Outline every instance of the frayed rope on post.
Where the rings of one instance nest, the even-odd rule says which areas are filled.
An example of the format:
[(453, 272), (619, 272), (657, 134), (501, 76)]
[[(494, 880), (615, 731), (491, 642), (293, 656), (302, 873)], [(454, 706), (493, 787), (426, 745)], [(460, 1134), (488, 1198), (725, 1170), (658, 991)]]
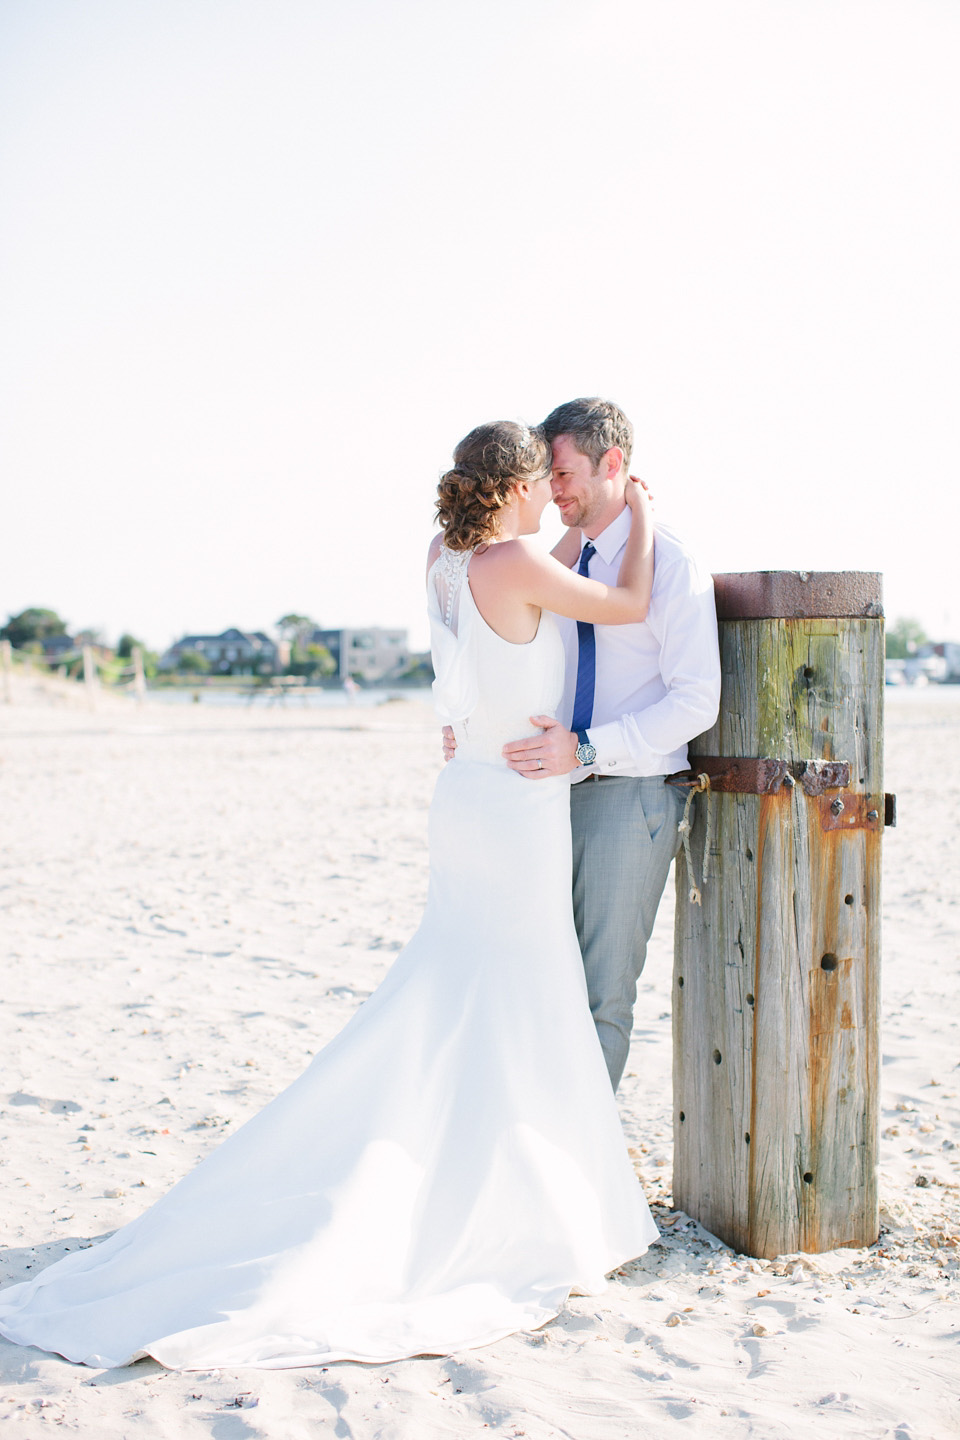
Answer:
[(696, 882), (691, 843), (693, 824), (691, 813), (694, 798), (697, 793), (706, 792), (706, 817), (702, 883), (706, 885), (709, 875), (710, 852), (712, 843), (711, 828), (712, 815), (710, 778), (706, 773), (700, 773), (690, 787), (686, 800), (682, 819), (678, 827), (682, 840), (686, 864), (690, 882), (688, 897), (690, 903), (702, 906), (702, 893)]

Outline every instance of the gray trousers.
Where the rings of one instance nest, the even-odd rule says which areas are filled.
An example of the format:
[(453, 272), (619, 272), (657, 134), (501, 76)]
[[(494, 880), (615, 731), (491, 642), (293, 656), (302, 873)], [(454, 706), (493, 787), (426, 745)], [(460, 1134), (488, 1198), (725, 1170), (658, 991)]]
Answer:
[(672, 859), (680, 846), (678, 827), (683, 808), (683, 794), (660, 776), (588, 778), (570, 787), (573, 848), (573, 898), (575, 922), (584, 964), (590, 1005), (614, 1091), (621, 1080), (629, 1048), (638, 978), (645, 962), (647, 946)]

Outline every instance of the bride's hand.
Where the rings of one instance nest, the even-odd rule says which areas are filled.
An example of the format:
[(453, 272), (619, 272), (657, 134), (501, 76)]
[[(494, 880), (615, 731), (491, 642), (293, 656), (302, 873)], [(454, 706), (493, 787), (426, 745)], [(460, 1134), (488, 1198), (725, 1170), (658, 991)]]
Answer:
[(568, 773), (580, 766), (576, 754), (578, 743), (577, 735), (567, 730), (552, 716), (539, 715), (531, 717), (531, 724), (543, 732), (516, 742), (510, 742), (503, 747), (502, 753), (509, 767), (528, 779), (542, 779)]
[(633, 510), (646, 507), (652, 510), (654, 497), (645, 481), (638, 477), (630, 475), (625, 490), (625, 500), (628, 506)]

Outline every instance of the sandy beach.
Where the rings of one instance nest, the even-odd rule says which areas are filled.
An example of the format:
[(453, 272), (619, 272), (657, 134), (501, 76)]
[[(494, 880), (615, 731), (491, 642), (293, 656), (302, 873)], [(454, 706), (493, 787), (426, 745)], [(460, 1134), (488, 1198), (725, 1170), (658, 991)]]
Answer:
[[(137, 1214), (289, 1081), (375, 987), (416, 925), (426, 893), (426, 806), (440, 762), (437, 722), (417, 699), (351, 710), (135, 704), (106, 696), (92, 712), (78, 693), (54, 705), (52, 689), (0, 705), (0, 854), (3, 864), (0, 1125), (0, 1284), (25, 1278), (67, 1250), (90, 1244)], [(24, 1438), (67, 1430), (108, 1440), (346, 1437), (391, 1440), (490, 1435), (533, 1440), (669, 1440), (690, 1434), (763, 1440), (807, 1436), (943, 1440), (960, 1432), (957, 1333), (960, 1326), (960, 836), (960, 689), (888, 692), (886, 788), (899, 796), (899, 825), (885, 841), (882, 1236), (872, 1248), (758, 1261), (733, 1254), (672, 1206), (670, 1097), (673, 886), (669, 884), (641, 986), (630, 1064), (619, 1098), (630, 1151), (662, 1232), (662, 1242), (614, 1277), (603, 1296), (575, 1300), (544, 1330), (451, 1357), (301, 1370), (169, 1373), (152, 1361), (101, 1373), (0, 1341), (0, 1420)]]

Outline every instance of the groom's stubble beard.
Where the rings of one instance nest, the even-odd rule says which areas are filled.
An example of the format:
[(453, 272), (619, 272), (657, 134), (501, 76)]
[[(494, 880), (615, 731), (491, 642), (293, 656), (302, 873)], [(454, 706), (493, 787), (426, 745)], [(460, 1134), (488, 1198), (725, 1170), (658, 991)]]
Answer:
[[(561, 520), (566, 527), (583, 529), (591, 525), (599, 518), (610, 503), (610, 497), (603, 493), (601, 480), (598, 471), (596, 475), (597, 487), (595, 492), (581, 500), (574, 499), (565, 512), (561, 510)], [(555, 504), (566, 497), (562, 496), (554, 499)]]

